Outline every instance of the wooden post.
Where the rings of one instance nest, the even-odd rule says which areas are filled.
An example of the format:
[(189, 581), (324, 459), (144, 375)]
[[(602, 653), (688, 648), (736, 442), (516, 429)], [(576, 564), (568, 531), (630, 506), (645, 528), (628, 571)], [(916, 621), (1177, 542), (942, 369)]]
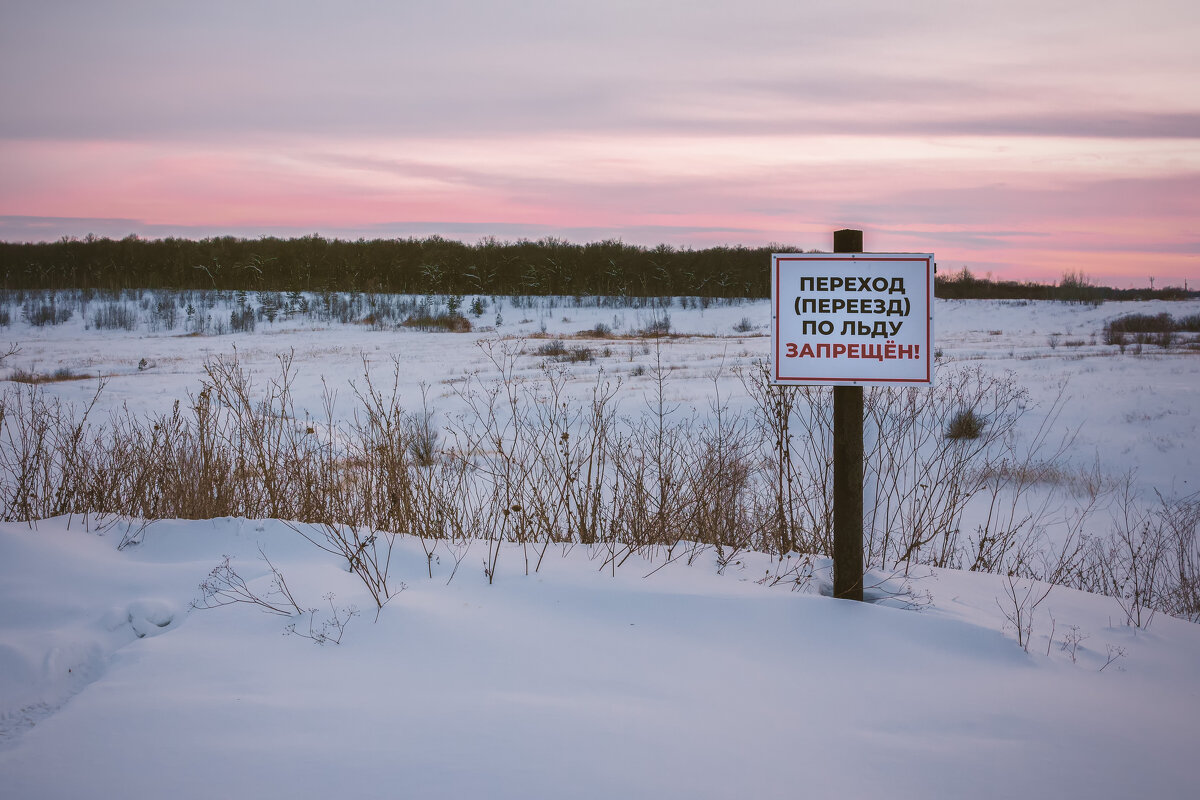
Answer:
[[(864, 409), (862, 386), (834, 386), (833, 457), (834, 487), (833, 494), (834, 512), (833, 593), (835, 597), (862, 601), (864, 568), (863, 545), (863, 417)], [(863, 253), (863, 232), (858, 230), (847, 229), (834, 231), (834, 253)]]

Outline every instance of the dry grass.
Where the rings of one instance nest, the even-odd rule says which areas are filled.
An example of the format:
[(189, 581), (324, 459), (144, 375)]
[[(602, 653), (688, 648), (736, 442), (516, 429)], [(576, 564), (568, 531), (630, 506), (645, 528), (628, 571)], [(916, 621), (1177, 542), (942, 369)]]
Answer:
[(23, 369), (16, 369), (7, 379), (13, 382), (34, 385), (57, 382), (91, 379), (96, 376), (77, 372), (63, 366), (51, 373), (36, 373)]
[(535, 349), (534, 354), (561, 362), (570, 363), (590, 362), (594, 360), (594, 354), (591, 348), (579, 345), (567, 347), (562, 339), (555, 339)]
[(997, 464), (988, 465), (986, 469), (975, 473), (975, 479), (982, 481), (998, 481), (1012, 484), (1064, 488), (1079, 497), (1095, 498), (1116, 489), (1116, 481), (1101, 470), (1098, 464), (1090, 468), (1073, 467), (1055, 461), (1038, 461), (1019, 463), (1003, 461)]
[[(334, 418), (332, 388), (317, 414), (294, 406), (292, 358), (281, 356), (275, 376), (259, 384), (235, 357), (210, 360), (200, 391), (158, 416), (143, 417), (121, 410), (100, 421), (94, 411), (104, 383), (88, 403), (78, 407), (50, 396), (36, 383), (8, 385), (0, 395), (0, 515), (6, 520), (33, 520), (66, 514), (109, 515), (138, 519), (239, 517), (291, 519), (300, 533), (345, 561), (382, 606), (398, 589), (386, 570), (397, 534), (418, 536), (432, 561), (440, 547), (464, 555), (471, 542), (483, 542), (486, 575), (494, 579), (505, 541), (519, 544), (525, 572), (537, 571), (550, 546), (584, 546), (612, 571), (635, 553), (674, 560), (713, 550), (723, 565), (748, 549), (778, 554), (832, 552), (832, 392), (826, 388), (771, 385), (765, 366), (741, 374), (755, 410), (739, 415), (720, 393), (719, 368), (705, 415), (670, 401), (671, 369), (657, 356), (638, 384), (650, 388), (639, 413), (617, 415), (620, 381), (600, 370), (582, 402), (568, 395), (569, 367), (544, 358), (537, 379), (526, 378), (530, 355), (518, 341), (488, 340), (480, 344), (499, 377), (452, 384), (463, 412), (441, 422), (427, 399), (413, 412), (398, 405), (403, 376), (398, 360), (387, 377), (364, 370), (352, 386), (357, 408), (348, 422)], [(1054, 409), (1022, 450), (1010, 435), (1023, 412), (1025, 392), (1011, 379), (963, 367), (945, 371), (933, 390), (874, 388), (866, 393), (865, 546), (868, 564), (901, 570), (918, 563), (978, 570), (1115, 592), (1123, 551), (1111, 547), (1105, 560), (1091, 558), (1082, 531), (1107, 486), (1098, 475), (1074, 473), (1059, 465), (1070, 442), (1048, 443)], [(1166, 610), (1194, 606), (1200, 554), (1195, 550), (1195, 502), (1163, 509), (1161, 529), (1175, 531), (1152, 602)], [(1065, 546), (1049, 552), (1040, 531), (1063, 507), (1030, 493), (1034, 487), (1069, 490), (1088, 499), (1070, 516)], [(947, 424), (965, 406), (987, 421), (976, 438), (947, 439)], [(987, 519), (974, 533), (961, 529), (967, 502), (984, 503)]]
[[(762, 370), (742, 376), (759, 409), (751, 416), (732, 413), (714, 385), (710, 413), (702, 416), (668, 401), (671, 370), (658, 356), (641, 380), (649, 380), (651, 401), (636, 416), (617, 418), (615, 400), (621, 384), (598, 371), (589, 402), (570, 402), (565, 392), (570, 372), (553, 357), (542, 362), (538, 381), (519, 377), (517, 362), (529, 357), (520, 343), (498, 340), (481, 345), (500, 377), (488, 383), (473, 377), (452, 386), (466, 412), (437, 427), (433, 408), (404, 412), (397, 403), (402, 377), (398, 363), (384, 385), (366, 369), (354, 389), (359, 408), (348, 424), (334, 421), (331, 390), (321, 414), (295, 408), (291, 357), (281, 357), (277, 376), (259, 386), (236, 358), (211, 360), (201, 390), (163, 415), (144, 419), (122, 411), (95, 425), (90, 408), (75, 408), (41, 392), (35, 383), (0, 397), (0, 509), (6, 519), (33, 519), (69, 513), (107, 513), (147, 519), (244, 516), (413, 533), (425, 539), (513, 541), (530, 546), (566, 541), (610, 547), (617, 561), (638, 549), (694, 543), (733, 550), (829, 552), (832, 513), (829, 495), (831, 394), (817, 389), (789, 390), (769, 385)], [(944, 380), (931, 399), (904, 390), (872, 393), (867, 410), (880, 434), (869, 449), (867, 473), (878, 487), (870, 550), (873, 563), (945, 559), (948, 543), (939, 540), (969, 495), (961, 479), (970, 463), (992, 464), (1019, 390), (965, 370), (959, 379)], [(979, 408), (995, 397), (1005, 405), (989, 409), (987, 435), (967, 446), (942, 438), (946, 417), (965, 396)], [(574, 350), (552, 341), (543, 355), (573, 358)]]
[(945, 437), (952, 440), (970, 440), (977, 439), (982, 435), (986, 422), (971, 408), (963, 408), (956, 412), (951, 418), (946, 428)]
[[(427, 310), (420, 310), (404, 320), (401, 325), (424, 331), (467, 332), (472, 331), (472, 324), (470, 320), (458, 312), (444, 312), (432, 313)], [(368, 324), (374, 324), (374, 320), (368, 320)]]

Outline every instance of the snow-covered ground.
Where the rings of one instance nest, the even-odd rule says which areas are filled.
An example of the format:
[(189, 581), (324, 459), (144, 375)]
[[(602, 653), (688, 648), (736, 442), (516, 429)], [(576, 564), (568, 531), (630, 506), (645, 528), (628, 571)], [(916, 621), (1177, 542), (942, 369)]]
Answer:
[[(711, 552), (672, 562), (632, 557), (613, 571), (602, 553), (580, 546), (551, 548), (538, 570), (527, 572), (520, 548), (504, 550), (492, 585), (482, 572), (487, 543), (438, 550), (431, 567), (419, 543), (401, 539), (392, 573), (407, 585), (377, 616), (365, 590), (337, 559), (312, 546), (283, 522), (232, 519), (154, 522), (139, 545), (119, 551), (120, 526), (66, 518), (0, 526), (0, 796), (16, 798), (137, 797), (788, 797), (821, 795), (911, 797), (1192, 797), (1200, 794), (1200, 771), (1191, 752), (1200, 735), (1200, 626), (1158, 614), (1147, 630), (1128, 627), (1116, 600), (1057, 587), (1037, 609), (1029, 651), (1018, 646), (1006, 617), (1005, 582), (1000, 576), (929, 569), (914, 572), (919, 610), (835, 601), (790, 581), (763, 581), (788, 567), (751, 553), (719, 572)], [(1060, 430), (1079, 429), (1069, 460), (1116, 475), (1135, 468), (1138, 490), (1180, 495), (1196, 491), (1200, 353), (1182, 348), (1118, 352), (1099, 336), (1104, 321), (1128, 313), (1196, 314), (1200, 303), (1108, 303), (1098, 307), (1042, 303), (938, 301), (935, 332), (946, 363), (966, 361), (1013, 373), (1044, 407), (1067, 385)], [(322, 383), (339, 390), (344, 414), (353, 412), (348, 385), (368, 361), (390, 371), (391, 356), (401, 359), (405, 399), (415, 405), (426, 382), (439, 413), (454, 413), (453, 381), (491, 367), (475, 341), (515, 335), (575, 333), (603, 322), (622, 334), (651, 324), (662, 311), (560, 307), (504, 308), (501, 329), (458, 334), (261, 322), (254, 333), (201, 337), (86, 330), (81, 320), (34, 329), (16, 320), (7, 333), (21, 348), (4, 366), (45, 373), (61, 367), (108, 376), (100, 407), (160, 412), (199, 389), (204, 359), (233, 354), (266, 379), (279, 353), (293, 353), (298, 401), (319, 410)], [(732, 367), (766, 356), (768, 305), (670, 309), (671, 328), (692, 335), (649, 347), (627, 340), (590, 341), (598, 360), (573, 366), (583, 386), (600, 367), (622, 379), (623, 404), (640, 408), (655, 358), (671, 366), (670, 396), (705, 413), (714, 386), (744, 404)], [(194, 611), (199, 585), (225, 557), (260, 596), (270, 592), (272, 578), (261, 549), (317, 623), (357, 606), (340, 643), (321, 646), (288, 631), (289, 620), (243, 604)], [(46, 383), (47, 391), (82, 402), (96, 389), (90, 380)], [(744, 317), (759, 330), (736, 332)]]

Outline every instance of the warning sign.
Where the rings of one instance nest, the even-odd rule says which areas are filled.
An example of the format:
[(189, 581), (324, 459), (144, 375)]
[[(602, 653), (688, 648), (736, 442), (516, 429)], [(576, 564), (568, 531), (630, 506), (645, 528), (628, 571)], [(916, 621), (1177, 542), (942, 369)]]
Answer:
[(772, 380), (780, 384), (868, 385), (877, 384), (933, 384), (933, 254), (838, 253), (834, 254), (776, 254), (772, 256)]

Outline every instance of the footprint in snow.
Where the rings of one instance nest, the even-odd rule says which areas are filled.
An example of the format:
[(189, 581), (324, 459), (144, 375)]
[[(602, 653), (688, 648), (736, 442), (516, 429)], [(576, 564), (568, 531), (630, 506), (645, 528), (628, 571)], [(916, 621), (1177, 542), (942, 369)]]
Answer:
[(173, 604), (161, 600), (144, 599), (133, 602), (123, 609), (115, 608), (105, 616), (104, 623), (107, 628), (114, 631), (128, 625), (138, 639), (161, 634), (172, 628), (179, 618), (177, 610)]

